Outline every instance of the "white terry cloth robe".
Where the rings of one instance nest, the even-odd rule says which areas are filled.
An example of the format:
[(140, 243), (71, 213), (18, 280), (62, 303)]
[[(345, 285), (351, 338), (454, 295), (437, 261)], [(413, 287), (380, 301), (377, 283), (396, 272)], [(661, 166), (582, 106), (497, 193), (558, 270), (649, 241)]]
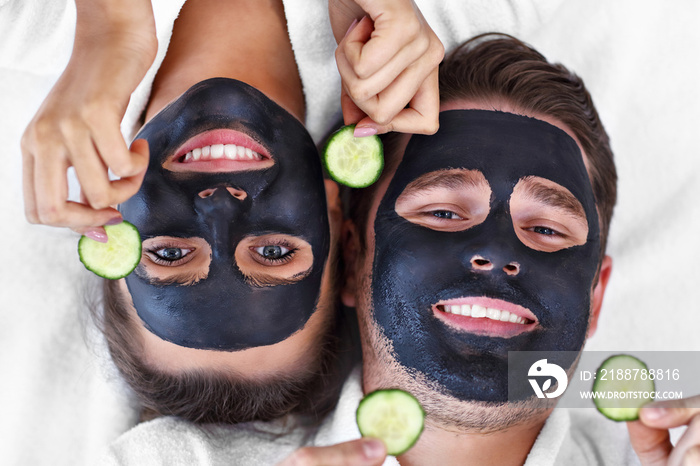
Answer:
[[(274, 434), (283, 432), (280, 424), (246, 424), (238, 426), (199, 426), (171, 417), (161, 418), (141, 424), (125, 434), (112, 444), (100, 463), (104, 466), (121, 466), (132, 465), (149, 466), (172, 465), (274, 465), (302, 446), (327, 446), (361, 438), (355, 419), (355, 412), (362, 397), (361, 371), (358, 366), (345, 382), (337, 407), (323, 422), (315, 433), (312, 429), (297, 428), (275, 438)], [(583, 466), (607, 464), (619, 466), (640, 464), (629, 444), (625, 424), (610, 422), (592, 408), (569, 409), (555, 408), (542, 429), (526, 461), (525, 466), (550, 466), (560, 465)], [(388, 456), (383, 466), (396, 466), (400, 464), (395, 457)]]

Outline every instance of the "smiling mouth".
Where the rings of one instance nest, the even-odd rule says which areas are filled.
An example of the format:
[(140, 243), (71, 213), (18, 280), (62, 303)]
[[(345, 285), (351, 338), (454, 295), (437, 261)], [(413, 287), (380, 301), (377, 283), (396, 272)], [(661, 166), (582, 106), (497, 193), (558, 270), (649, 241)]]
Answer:
[(521, 306), (501, 300), (483, 297), (465, 297), (447, 300), (442, 300), (432, 306), (434, 316), (446, 323), (457, 330), (484, 336), (508, 338), (526, 332), (534, 330), (538, 325), (537, 319), (531, 311)]
[(449, 305), (440, 304), (435, 307), (440, 311), (451, 314), (465, 316), (473, 318), (484, 318), (502, 322), (507, 322), (524, 325), (534, 322), (531, 320), (505, 310), (477, 305), (461, 304), (463, 305)]
[(204, 172), (231, 172), (262, 169), (272, 166), (274, 162), (267, 149), (248, 135), (239, 131), (224, 128), (204, 132), (192, 137), (178, 148), (175, 152), (162, 166), (168, 170), (183, 172), (191, 171)]

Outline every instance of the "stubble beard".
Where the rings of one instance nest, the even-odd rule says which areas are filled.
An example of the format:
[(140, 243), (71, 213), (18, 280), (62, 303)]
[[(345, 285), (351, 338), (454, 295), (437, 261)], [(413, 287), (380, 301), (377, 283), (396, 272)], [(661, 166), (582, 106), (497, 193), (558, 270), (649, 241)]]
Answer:
[(524, 401), (499, 403), (459, 399), (448, 393), (446, 389), (419, 371), (406, 367), (399, 363), (394, 355), (393, 344), (383, 333), (374, 318), (371, 287), (371, 265), (364, 266), (359, 275), (356, 300), (363, 355), (363, 388), (366, 393), (381, 388), (400, 388), (413, 394), (421, 403), (426, 413), (426, 428), (453, 431), (459, 433), (475, 433), (486, 434), (505, 430), (520, 425), (541, 424), (551, 412), (552, 407), (542, 408), (542, 401), (534, 397)]

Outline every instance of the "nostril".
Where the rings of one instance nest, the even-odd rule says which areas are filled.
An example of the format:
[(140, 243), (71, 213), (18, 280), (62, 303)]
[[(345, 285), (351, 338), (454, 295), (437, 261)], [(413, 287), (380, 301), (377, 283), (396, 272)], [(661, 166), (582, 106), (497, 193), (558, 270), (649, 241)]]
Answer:
[(247, 194), (244, 190), (237, 189), (230, 187), (226, 187), (227, 191), (235, 198), (241, 201), (242, 201), (247, 198)]
[(487, 259), (478, 255), (472, 256), (471, 263), (473, 268), (481, 270), (490, 270), (493, 268), (493, 264)]
[(519, 263), (515, 262), (511, 262), (503, 267), (503, 271), (504, 270), (506, 274), (513, 276), (513, 275), (517, 275), (519, 272), (520, 267)]
[(216, 188), (212, 188), (214, 189), (207, 189), (200, 192), (199, 195), (200, 198), (206, 198), (212, 196), (216, 190)]

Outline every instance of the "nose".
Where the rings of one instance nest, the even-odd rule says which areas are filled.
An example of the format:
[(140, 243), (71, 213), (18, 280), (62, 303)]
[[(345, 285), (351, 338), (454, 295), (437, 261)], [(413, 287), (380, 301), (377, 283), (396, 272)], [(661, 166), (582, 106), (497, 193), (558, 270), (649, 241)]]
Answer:
[[(472, 269), (476, 271), (489, 271), (495, 269), (495, 264), (490, 260), (480, 255), (475, 255), (471, 258), (470, 262)], [(520, 268), (520, 264), (514, 261), (510, 261), (501, 268), (506, 274), (510, 276), (515, 276), (519, 274)]]

